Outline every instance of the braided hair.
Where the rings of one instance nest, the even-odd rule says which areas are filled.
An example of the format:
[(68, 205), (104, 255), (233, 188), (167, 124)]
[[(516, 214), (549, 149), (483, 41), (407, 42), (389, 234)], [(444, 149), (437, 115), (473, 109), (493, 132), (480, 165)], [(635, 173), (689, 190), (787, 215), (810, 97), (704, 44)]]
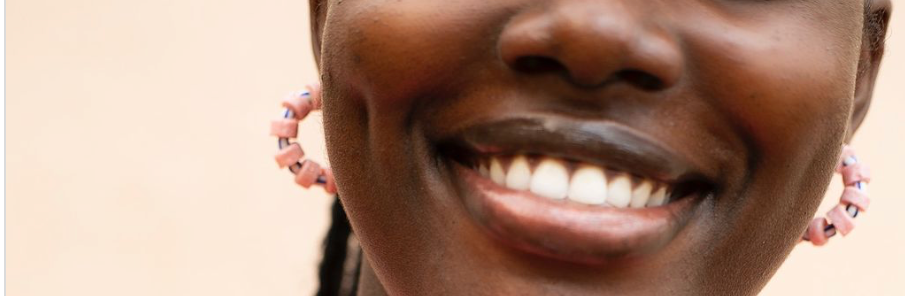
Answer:
[(317, 292), (317, 296), (337, 296), (342, 294), (353, 295), (357, 293), (358, 276), (360, 271), (361, 255), (356, 249), (353, 255), (355, 261), (351, 273), (353, 273), (351, 277), (346, 276), (350, 269), (347, 263), (349, 255), (349, 241), (352, 233), (351, 226), (342, 205), (342, 204), (337, 194), (331, 209), (331, 224), (323, 243), (324, 253), (319, 269), (319, 288)]
[(873, 6), (873, 1), (867, 0), (865, 3), (865, 20), (863, 32), (866, 44), (870, 54), (870, 59), (859, 66), (860, 74), (870, 68), (872, 62), (876, 61), (883, 54), (885, 47), (886, 30), (890, 16), (890, 11), (886, 8), (878, 8), (875, 12)]

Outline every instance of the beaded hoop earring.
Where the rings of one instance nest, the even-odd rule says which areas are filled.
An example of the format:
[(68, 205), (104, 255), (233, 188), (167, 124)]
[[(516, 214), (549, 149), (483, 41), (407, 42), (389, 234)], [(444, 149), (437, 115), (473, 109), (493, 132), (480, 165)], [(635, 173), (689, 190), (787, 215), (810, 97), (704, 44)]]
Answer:
[(311, 159), (303, 159), (305, 154), (299, 142), (294, 142), (290, 140), (298, 137), (298, 123), (308, 116), (310, 112), (321, 109), (322, 103), (321, 90), (319, 85), (315, 84), (307, 86), (307, 91), (292, 95), (283, 100), (282, 104), (285, 109), (283, 113), (283, 118), (271, 122), (271, 135), (277, 137), (279, 151), (274, 158), (281, 169), (288, 167), (289, 171), (295, 175), (295, 182), (305, 188), (309, 188), (313, 185), (321, 185), (329, 193), (334, 194), (338, 192), (331, 169), (324, 167)]
[(829, 211), (825, 217), (816, 217), (809, 225), (800, 241), (808, 241), (817, 246), (822, 246), (832, 237), (839, 233), (845, 236), (853, 230), (855, 226), (854, 219), (859, 213), (867, 210), (870, 202), (867, 192), (867, 185), (870, 181), (870, 174), (867, 166), (859, 162), (852, 148), (844, 145), (840, 160), (836, 168), (836, 172), (842, 175), (843, 182), (846, 187), (842, 194), (839, 204)]

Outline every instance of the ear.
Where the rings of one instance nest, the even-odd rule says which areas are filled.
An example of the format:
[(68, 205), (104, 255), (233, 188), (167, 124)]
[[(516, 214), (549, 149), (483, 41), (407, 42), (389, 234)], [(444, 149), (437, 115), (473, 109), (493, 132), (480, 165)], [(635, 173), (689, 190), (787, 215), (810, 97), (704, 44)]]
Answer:
[(309, 0), (309, 13), (311, 32), (311, 42), (317, 68), (320, 69), (321, 44), (322, 38), (324, 21), (326, 16), (327, 8), (327, 0)]
[(874, 86), (884, 52), (885, 39), (892, 7), (890, 0), (866, 0), (865, 10), (864, 27), (862, 38), (861, 52), (858, 69), (858, 75), (856, 79), (856, 87), (854, 97), (854, 105), (850, 128), (847, 133), (845, 142), (849, 144), (855, 132), (861, 125), (868, 111), (872, 98)]

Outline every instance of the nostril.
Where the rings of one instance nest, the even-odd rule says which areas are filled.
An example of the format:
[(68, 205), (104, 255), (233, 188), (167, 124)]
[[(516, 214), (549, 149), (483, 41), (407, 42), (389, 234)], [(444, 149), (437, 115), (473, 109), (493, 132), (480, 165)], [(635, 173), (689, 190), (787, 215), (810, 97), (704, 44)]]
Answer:
[(540, 56), (526, 56), (517, 58), (512, 66), (516, 70), (524, 73), (533, 74), (537, 74), (555, 72), (566, 71), (566, 67), (556, 60), (551, 58)]
[[(562, 72), (568, 74), (569, 70), (566, 66), (556, 59), (542, 56), (524, 56), (516, 59), (510, 66), (517, 71), (528, 74), (533, 74), (556, 73)], [(666, 87), (664, 81), (656, 76), (641, 70), (630, 69), (626, 69), (617, 72), (612, 76), (602, 81), (598, 81), (592, 86), (596, 86), (602, 83), (617, 81), (622, 81), (644, 90), (652, 91), (661, 90)]]
[(657, 77), (648, 73), (641, 71), (628, 69), (630, 70), (623, 70), (619, 71), (616, 75), (618, 79), (626, 82), (642, 89), (650, 91), (660, 90), (665, 88), (664, 82)]

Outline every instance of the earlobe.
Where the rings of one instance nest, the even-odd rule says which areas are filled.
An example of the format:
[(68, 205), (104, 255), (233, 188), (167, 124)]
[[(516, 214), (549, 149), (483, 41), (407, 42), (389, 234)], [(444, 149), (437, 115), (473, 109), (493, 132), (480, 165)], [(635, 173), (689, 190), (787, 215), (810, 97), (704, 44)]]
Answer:
[(872, 98), (874, 86), (884, 52), (885, 39), (892, 7), (890, 0), (867, 0), (865, 8), (865, 15), (860, 58), (858, 67), (859, 71), (856, 80), (856, 87), (854, 97), (853, 113), (851, 118), (850, 127), (846, 135), (845, 143), (849, 143), (855, 132), (861, 125), (868, 111)]

